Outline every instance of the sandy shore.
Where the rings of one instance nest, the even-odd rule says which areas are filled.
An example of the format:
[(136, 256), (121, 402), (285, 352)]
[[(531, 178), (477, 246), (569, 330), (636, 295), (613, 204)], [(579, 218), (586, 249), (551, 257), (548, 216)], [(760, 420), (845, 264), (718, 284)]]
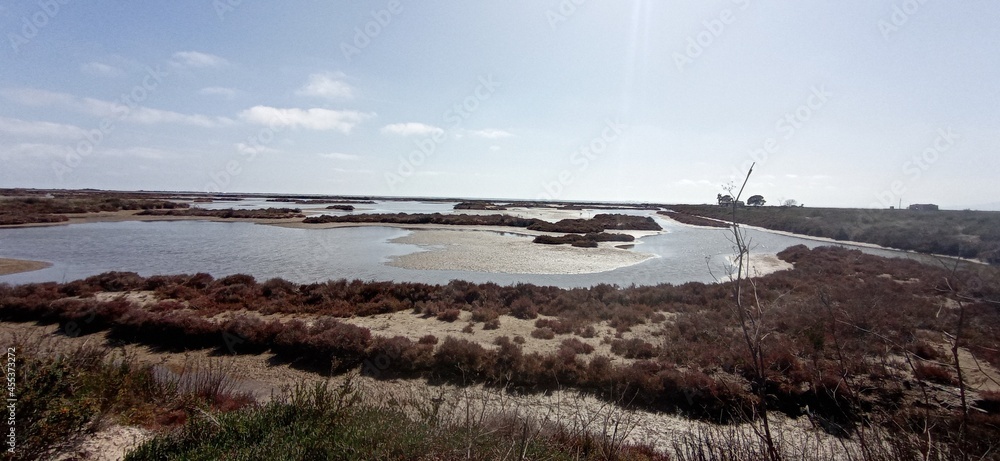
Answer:
[(481, 272), (526, 274), (578, 274), (604, 272), (640, 263), (656, 256), (616, 248), (610, 243), (602, 243), (599, 248), (578, 248), (565, 245), (542, 245), (533, 243), (530, 236), (490, 231), (448, 230), (418, 230), (409, 235), (395, 239), (393, 243), (415, 244), (430, 250), (397, 257), (388, 263), (393, 266), (421, 270), (459, 270)]
[(6, 275), (24, 272), (28, 272), (43, 269), (51, 266), (52, 264), (47, 262), (24, 260), (0, 258), (0, 275)]

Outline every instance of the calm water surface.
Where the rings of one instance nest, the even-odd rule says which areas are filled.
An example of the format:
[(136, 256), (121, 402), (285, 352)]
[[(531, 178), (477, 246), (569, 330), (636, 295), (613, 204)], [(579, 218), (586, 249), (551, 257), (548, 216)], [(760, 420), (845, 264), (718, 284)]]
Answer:
[[(688, 227), (666, 219), (656, 218), (668, 233), (639, 239), (630, 251), (655, 254), (655, 258), (640, 264), (602, 273), (561, 275), (505, 274), (461, 271), (411, 270), (385, 265), (392, 257), (426, 250), (414, 245), (391, 243), (392, 239), (409, 234), (408, 230), (386, 227), (366, 227), (327, 229), (295, 229), (239, 222), (177, 221), (97, 223), (31, 228), (0, 229), (0, 256), (51, 262), (54, 266), (43, 270), (0, 277), (0, 283), (25, 283), (45, 281), (69, 281), (109, 271), (132, 271), (144, 275), (206, 272), (218, 277), (238, 273), (250, 274), (261, 280), (278, 277), (301, 283), (343, 278), (352, 279), (445, 283), (454, 279), (505, 284), (521, 282), (568, 287), (592, 286), (599, 283), (648, 285), (661, 283), (710, 282), (726, 273), (727, 257), (734, 253), (727, 230)], [(748, 229), (748, 235), (756, 251), (773, 253), (796, 244), (816, 247), (827, 243)], [(375, 212), (449, 212), (453, 204), (406, 202), (393, 202), (365, 206)], [(886, 256), (915, 257), (907, 253), (864, 248), (866, 252)], [(620, 210), (629, 214), (652, 214), (648, 211)], [(269, 206), (284, 206), (270, 201)]]

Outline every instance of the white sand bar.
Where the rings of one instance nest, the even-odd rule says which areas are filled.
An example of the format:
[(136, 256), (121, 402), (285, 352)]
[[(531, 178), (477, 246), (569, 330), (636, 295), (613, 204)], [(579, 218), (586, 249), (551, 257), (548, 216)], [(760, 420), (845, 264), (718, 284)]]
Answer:
[(578, 274), (603, 272), (640, 263), (655, 257), (655, 255), (614, 248), (619, 242), (601, 243), (598, 248), (578, 248), (567, 245), (545, 245), (532, 243), (532, 237), (527, 235), (474, 230), (414, 230), (411, 234), (392, 240), (396, 243), (413, 244), (424, 247), (428, 250), (394, 258), (388, 265), (410, 269), (427, 270), (457, 270), (481, 272), (522, 274)]

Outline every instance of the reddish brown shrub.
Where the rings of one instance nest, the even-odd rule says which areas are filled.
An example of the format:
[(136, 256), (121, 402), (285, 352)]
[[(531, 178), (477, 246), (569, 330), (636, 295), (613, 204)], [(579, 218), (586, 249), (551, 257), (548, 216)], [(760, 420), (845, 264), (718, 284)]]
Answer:
[(571, 351), (575, 354), (589, 354), (594, 351), (594, 347), (589, 344), (583, 342), (576, 338), (569, 338), (564, 340), (563, 340), (560, 346), (560, 350), (567, 349)]
[(547, 340), (555, 338), (555, 334), (550, 328), (546, 327), (544, 328), (537, 328), (531, 332), (531, 336), (538, 339), (543, 339)]
[(611, 346), (611, 352), (629, 359), (649, 359), (654, 357), (658, 354), (655, 346), (639, 338), (632, 338), (627, 340), (619, 339), (612, 341)]
[(419, 339), (419, 344), (430, 345), (435, 345), (438, 343), (438, 339), (436, 336), (428, 334), (424, 336)]
[(437, 319), (443, 321), (449, 322), (453, 322), (459, 319), (461, 312), (459, 309), (455, 309), (450, 309), (444, 310), (437, 313)]
[(438, 348), (434, 355), (435, 367), (440, 371), (454, 377), (471, 378), (483, 371), (488, 359), (488, 352), (477, 343), (448, 336)]
[(154, 303), (147, 308), (152, 312), (170, 312), (187, 308), (185, 305), (179, 302), (171, 300), (164, 300)]
[(522, 297), (514, 300), (510, 306), (510, 314), (517, 318), (526, 320), (535, 319), (538, 315), (538, 309), (529, 298)]
[(921, 341), (911, 346), (911, 352), (922, 360), (937, 360), (941, 357), (941, 353), (933, 346), (925, 342)]
[(499, 317), (499, 313), (495, 310), (490, 308), (479, 307), (472, 310), (472, 320), (476, 322), (488, 322), (496, 319)]
[(584, 338), (592, 338), (596, 336), (596, 330), (593, 325), (588, 325), (577, 331), (576, 334)]
[(956, 380), (948, 369), (937, 365), (919, 363), (914, 368), (914, 374), (917, 379), (929, 381), (940, 384), (948, 385), (952, 385), (956, 384)]

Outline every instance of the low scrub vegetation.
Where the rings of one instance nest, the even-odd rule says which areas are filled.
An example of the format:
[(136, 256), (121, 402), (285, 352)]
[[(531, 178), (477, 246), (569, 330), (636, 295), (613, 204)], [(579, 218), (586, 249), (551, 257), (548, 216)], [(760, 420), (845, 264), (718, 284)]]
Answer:
[(707, 219), (703, 217), (684, 212), (668, 211), (658, 211), (657, 214), (665, 216), (682, 223), (697, 226), (719, 228), (729, 228), (731, 224), (714, 219)]
[[(154, 210), (187, 208), (189, 204), (165, 200), (146, 198), (135, 198), (130, 194), (95, 193), (86, 195), (69, 195), (63, 196), (37, 195), (6, 197), (0, 197), (0, 225), (61, 222), (69, 220), (64, 214), (73, 214), (130, 210)], [(13, 190), (6, 190), (12, 195), (18, 192)]]
[[(214, 348), (229, 353), (275, 352), (278, 359), (330, 373), (381, 365), (378, 377), (423, 377), (464, 383), (483, 382), (531, 392), (568, 386), (647, 408), (674, 411), (717, 422), (738, 421), (754, 413), (756, 395), (731, 302), (732, 293), (728, 285), (695, 283), (621, 288), (604, 284), (575, 290), (522, 284), (506, 286), (455, 281), (446, 285), (349, 281), (301, 284), (275, 279), (261, 283), (243, 274), (216, 279), (206, 274), (144, 277), (129, 273), (110, 273), (64, 284), (0, 285), (0, 320), (59, 322), (67, 333), (81, 334), (108, 329), (113, 338), (171, 349)], [(944, 354), (937, 351), (962, 318), (962, 346), (982, 362), (1000, 367), (1000, 312), (992, 302), (1000, 299), (1000, 279), (995, 268), (970, 266), (955, 273), (908, 260), (880, 258), (840, 248), (811, 249), (797, 245), (778, 254), (796, 268), (755, 279), (756, 295), (770, 307), (759, 328), (769, 332), (762, 341), (764, 381), (770, 406), (789, 415), (820, 418), (831, 432), (848, 433), (872, 425), (897, 431), (933, 427), (935, 440), (945, 440), (961, 416), (951, 405), (926, 404), (924, 395), (949, 400), (938, 383), (953, 383), (957, 377)], [(381, 337), (337, 318), (405, 311), (456, 321), (463, 311), (475, 322), (486, 322), (506, 316), (536, 320), (530, 340), (552, 342), (551, 353), (528, 352), (514, 339), (486, 345), (454, 337), (414, 339)], [(985, 402), (966, 423), (968, 452), (984, 449), (995, 436), (999, 415), (989, 407), (990, 398), (971, 391), (969, 402)], [(568, 340), (593, 337), (595, 324), (609, 325), (620, 336), (607, 342), (620, 360), (593, 353)], [(144, 308), (121, 298), (98, 302), (95, 292), (154, 291), (162, 301)], [(939, 363), (920, 368), (906, 364), (935, 357)], [(954, 308), (955, 290), (962, 292), (962, 309)], [(629, 333), (640, 328), (655, 334), (640, 337)]]
[(467, 202), (461, 202), (455, 205), (452, 209), (459, 210), (507, 210), (507, 207), (502, 205), (498, 205), (491, 202), (475, 201), (469, 201)]
[(543, 424), (514, 412), (491, 409), (476, 410), (466, 401), (464, 417), (454, 418), (446, 415), (464, 410), (442, 402), (377, 402), (348, 382), (336, 387), (323, 383), (296, 386), (289, 395), (267, 404), (210, 418), (191, 419), (183, 428), (157, 437), (143, 444), (126, 457), (127, 461), (175, 459), (266, 459), (270, 460), (349, 459), (457, 460), (461, 459), (504, 460), (542, 459), (555, 460), (664, 460), (671, 459), (647, 446), (623, 442), (623, 435), (612, 431), (585, 431), (554, 423)]
[(583, 235), (577, 234), (568, 234), (561, 236), (557, 236), (541, 235), (534, 238), (533, 243), (552, 245), (570, 244), (575, 247), (597, 247), (599, 242), (631, 242), (636, 239), (632, 236), (627, 234), (609, 233), (602, 232), (598, 233), (588, 233)]
[(496, 214), (486, 215), (450, 214), (435, 213), (431, 214), (416, 214), (398, 213), (396, 214), (361, 214), (345, 216), (336, 216), (324, 215), (306, 218), (303, 222), (313, 224), (336, 223), (382, 223), (499, 226), (519, 227), (537, 231), (565, 233), (600, 233), (606, 230), (663, 230), (652, 218), (615, 214), (599, 214), (590, 219), (563, 219), (555, 223), (533, 218), (520, 218), (508, 215)]
[(255, 209), (219, 209), (187, 208), (185, 209), (174, 209), (144, 210), (136, 214), (143, 216), (183, 216), (212, 217), (226, 219), (286, 219), (304, 217), (299, 208), (277, 208)]
[[(992, 264), (1000, 264), (1000, 212), (966, 211), (944, 211), (883, 210), (784, 207), (751, 207), (742, 209), (736, 219), (742, 223), (777, 230), (833, 239), (870, 243), (892, 248), (952, 256), (981, 259)], [(724, 207), (679, 205), (670, 207), (679, 213), (724, 220), (732, 219), (732, 209)]]
[[(182, 426), (194, 414), (205, 412), (223, 413), (240, 409), (254, 403), (253, 398), (247, 394), (234, 391), (229, 371), (224, 366), (213, 364), (192, 365), (177, 374), (158, 373), (152, 365), (139, 363), (135, 357), (95, 344), (64, 348), (52, 339), (32, 338), (15, 338), (10, 346), (18, 351), (15, 400), (17, 413), (16, 425), (17, 445), (13, 454), (5, 453), (2, 459), (22, 460), (51, 459), (58, 453), (69, 450), (92, 434), (108, 425), (117, 424), (157, 429)], [(8, 434), (8, 418), (3, 418), (3, 433)]]

